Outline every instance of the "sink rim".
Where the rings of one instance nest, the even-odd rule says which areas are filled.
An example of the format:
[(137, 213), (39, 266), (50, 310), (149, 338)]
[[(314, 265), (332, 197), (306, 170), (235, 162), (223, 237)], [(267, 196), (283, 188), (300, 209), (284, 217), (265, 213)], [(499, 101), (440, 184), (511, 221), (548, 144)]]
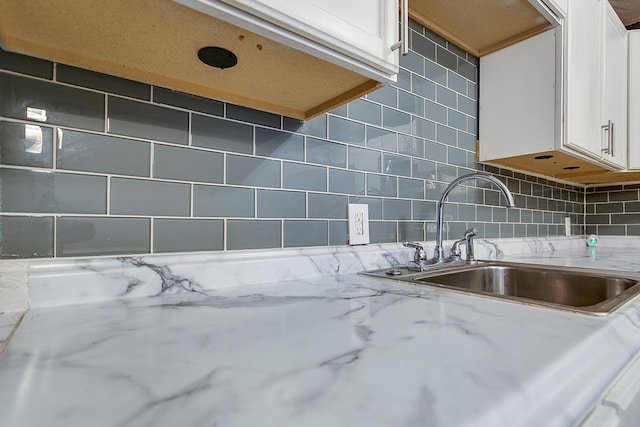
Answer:
[[(606, 316), (614, 312), (635, 298), (640, 292), (640, 273), (615, 271), (611, 270), (525, 263), (518, 262), (491, 260), (480, 260), (475, 264), (470, 265), (466, 264), (440, 268), (420, 272), (409, 270), (405, 267), (396, 267), (403, 271), (402, 276), (389, 276), (385, 274), (390, 268), (361, 272), (363, 274), (388, 280), (393, 280), (411, 284), (415, 286), (442, 289), (460, 294), (483, 297), (498, 300), (503, 300), (514, 303), (577, 313), (599, 316)], [(595, 304), (588, 306), (578, 307), (517, 296), (506, 295), (426, 281), (429, 278), (463, 272), (489, 266), (499, 266), (533, 270), (555, 271), (583, 276), (632, 280), (637, 282), (619, 294)]]

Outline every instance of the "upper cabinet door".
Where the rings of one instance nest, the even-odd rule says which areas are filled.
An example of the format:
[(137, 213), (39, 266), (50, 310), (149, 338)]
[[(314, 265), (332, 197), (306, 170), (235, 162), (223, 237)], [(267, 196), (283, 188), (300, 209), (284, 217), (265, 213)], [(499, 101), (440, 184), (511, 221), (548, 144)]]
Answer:
[(391, 48), (399, 38), (398, 23), (398, 0), (245, 0), (173, 0), (189, 7), (220, 18), (233, 24), (281, 43), (381, 82), (391, 83), (396, 81), (399, 61), (398, 51)]
[(374, 67), (390, 73), (397, 73), (397, 54), (391, 48), (398, 38), (398, 0), (296, 0), (222, 0), (223, 2), (273, 23), (294, 33), (347, 55), (354, 56)]
[(566, 38), (565, 87), (566, 92), (565, 101), (565, 136), (564, 145), (598, 160), (601, 156), (600, 131), (601, 122), (600, 107), (602, 66), (601, 62), (601, 30), (603, 3), (607, 0), (579, 0), (569, 2), (565, 34)]
[(628, 142), (627, 121), (628, 107), (627, 103), (628, 73), (627, 31), (608, 1), (603, 3), (606, 8), (603, 39), (603, 92), (601, 130), (602, 161), (620, 169), (626, 168), (627, 162), (627, 146)]
[(635, 30), (628, 33), (629, 53), (629, 91), (628, 95), (629, 115), (628, 114), (629, 122), (629, 168), (635, 170), (640, 169), (640, 30)]

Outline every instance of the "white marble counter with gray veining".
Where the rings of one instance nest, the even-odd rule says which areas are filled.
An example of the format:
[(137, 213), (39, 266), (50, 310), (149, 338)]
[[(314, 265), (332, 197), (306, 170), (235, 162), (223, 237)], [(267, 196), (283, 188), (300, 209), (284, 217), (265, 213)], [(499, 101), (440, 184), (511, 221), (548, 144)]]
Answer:
[[(575, 426), (622, 369), (640, 349), (640, 302), (636, 299), (608, 317), (598, 317), (512, 303), (351, 274), (331, 274), (259, 284), (211, 287), (194, 280), (180, 280), (173, 269), (160, 270), (162, 278), (173, 274), (175, 289), (164, 286), (155, 296), (110, 299), (73, 305), (46, 304), (30, 309), (0, 361), (0, 426), (250, 426)], [(595, 252), (573, 243), (559, 251), (560, 242), (529, 242), (528, 253), (500, 249), (506, 259), (542, 263), (640, 272), (640, 262), (625, 249), (598, 248)], [(34, 274), (36, 288), (52, 278), (36, 268)], [(478, 252), (489, 255), (495, 244), (478, 241)], [(358, 261), (371, 268), (371, 264), (361, 252)]]

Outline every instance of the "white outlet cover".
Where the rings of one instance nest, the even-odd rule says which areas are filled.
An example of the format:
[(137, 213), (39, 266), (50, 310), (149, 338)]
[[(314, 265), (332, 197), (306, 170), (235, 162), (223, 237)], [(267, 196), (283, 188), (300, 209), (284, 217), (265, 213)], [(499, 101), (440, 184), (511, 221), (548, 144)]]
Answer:
[(358, 245), (367, 244), (370, 242), (369, 231), (369, 225), (368, 204), (348, 204), (348, 222), (349, 244), (352, 245)]

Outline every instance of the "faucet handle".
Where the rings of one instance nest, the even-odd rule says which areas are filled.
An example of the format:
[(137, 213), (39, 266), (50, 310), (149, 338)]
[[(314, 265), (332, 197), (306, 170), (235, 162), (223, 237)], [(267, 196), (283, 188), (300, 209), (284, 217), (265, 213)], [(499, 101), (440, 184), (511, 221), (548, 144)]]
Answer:
[(478, 234), (478, 229), (472, 228), (465, 231), (464, 238), (466, 240), (467, 258), (466, 256), (467, 263), (475, 263), (475, 259), (473, 241), (473, 237)]
[(466, 230), (464, 234), (464, 239), (467, 240), (478, 234), (478, 230), (474, 228), (473, 228)]
[(426, 260), (426, 252), (425, 252), (423, 247), (420, 243), (414, 242), (405, 241), (402, 243), (404, 247), (408, 247), (416, 249), (415, 250), (414, 256), (414, 260), (417, 264), (418, 262)]

